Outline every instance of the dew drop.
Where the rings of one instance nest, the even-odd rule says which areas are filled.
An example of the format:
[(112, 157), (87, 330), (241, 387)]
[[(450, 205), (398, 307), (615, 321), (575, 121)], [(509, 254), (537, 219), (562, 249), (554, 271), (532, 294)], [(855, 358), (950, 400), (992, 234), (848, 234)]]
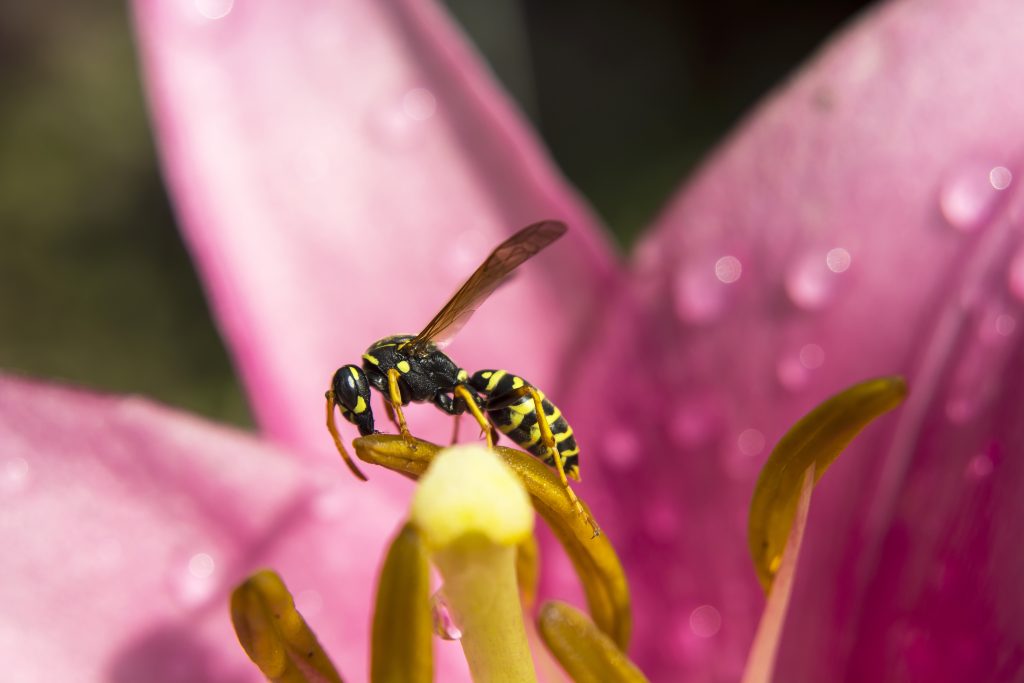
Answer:
[(724, 310), (725, 294), (722, 284), (716, 277), (714, 269), (690, 265), (681, 269), (673, 282), (673, 290), (674, 307), (677, 314), (683, 321), (696, 324), (709, 323), (718, 318)]
[(969, 479), (976, 480), (980, 480), (989, 476), (994, 469), (994, 465), (991, 459), (986, 454), (978, 454), (971, 458), (967, 465), (965, 472), (965, 476)]
[(803, 388), (809, 380), (810, 374), (807, 368), (801, 363), (798, 355), (784, 355), (778, 362), (776, 366), (776, 375), (779, 382), (782, 387), (790, 391), (797, 391)]
[(1012, 335), (1016, 325), (1015, 319), (1011, 316), (1007, 314), (1001, 314), (996, 317), (994, 325), (996, 333), (1005, 337)]
[(825, 353), (821, 346), (814, 344), (807, 344), (801, 348), (798, 355), (800, 364), (807, 369), (815, 369), (821, 367), (825, 359)]
[(818, 310), (825, 306), (832, 298), (836, 282), (836, 272), (830, 269), (826, 258), (817, 253), (809, 253), (797, 259), (787, 271), (785, 275), (784, 286), (789, 299), (798, 307), (805, 310)]
[(1024, 301), (1024, 248), (1020, 248), (1015, 254), (1010, 264), (1008, 274), (1008, 285), (1011, 292), (1018, 299)]
[[(949, 175), (940, 188), (939, 201), (941, 211), (948, 224), (961, 232), (971, 232), (985, 224), (989, 217), (998, 194), (995, 184), (991, 179), (991, 175), (995, 170), (988, 166), (974, 163), (968, 164)], [(997, 174), (997, 180), (1009, 182), (1001, 172)]]
[(457, 627), (441, 591), (436, 591), (431, 598), (431, 608), (433, 628), (436, 635), (442, 639), (451, 641), (460, 640), (462, 636), (461, 630)]
[(737, 441), (737, 445), (739, 449), (744, 455), (751, 456), (759, 454), (764, 448), (766, 441), (763, 433), (756, 429), (751, 428), (745, 430), (739, 434)]
[(5, 495), (10, 495), (21, 492), (26, 489), (29, 483), (31, 473), (29, 464), (24, 458), (15, 456), (4, 460), (0, 467), (0, 494)]
[(190, 554), (186, 561), (175, 564), (169, 577), (173, 594), (183, 605), (191, 607), (200, 604), (212, 595), (216, 588), (217, 583), (214, 579), (216, 566), (215, 560), (210, 554), (203, 552)]
[(947, 401), (945, 408), (946, 415), (949, 420), (956, 424), (962, 424), (968, 421), (975, 415), (978, 405), (976, 401), (970, 398), (969, 397), (954, 397)]
[(710, 398), (691, 395), (683, 398), (676, 404), (672, 412), (673, 418), (668, 427), (668, 434), (674, 444), (682, 448), (695, 449), (707, 445), (721, 430), (721, 416)]
[(635, 466), (639, 460), (641, 447), (638, 438), (632, 431), (621, 426), (616, 426), (608, 430), (604, 438), (603, 461), (618, 469), (623, 470), (629, 469)]
[(721, 614), (714, 606), (708, 605), (701, 605), (692, 611), (689, 618), (690, 627), (694, 634), (702, 638), (710, 638), (716, 635), (720, 631), (722, 623)]
[(850, 267), (852, 258), (849, 252), (845, 248), (837, 247), (826, 253), (826, 265), (833, 273), (843, 273)]
[(1010, 170), (1002, 166), (998, 166), (991, 169), (989, 173), (989, 181), (993, 188), (997, 190), (1004, 190), (1011, 184), (1013, 176)]
[(213, 557), (206, 553), (197, 553), (190, 558), (188, 565), (189, 573), (196, 578), (203, 579), (209, 578), (215, 572), (215, 563)]
[(195, 0), (195, 6), (197, 10), (204, 18), (212, 20), (220, 19), (226, 17), (233, 10), (234, 0)]
[(742, 264), (736, 256), (727, 255), (718, 259), (715, 264), (715, 276), (720, 282), (728, 284), (734, 283), (740, 279), (742, 272)]
[(424, 121), (432, 117), (436, 111), (437, 105), (436, 99), (432, 92), (424, 88), (416, 88), (407, 92), (402, 99), (402, 108), (405, 114), (411, 119), (418, 121)]

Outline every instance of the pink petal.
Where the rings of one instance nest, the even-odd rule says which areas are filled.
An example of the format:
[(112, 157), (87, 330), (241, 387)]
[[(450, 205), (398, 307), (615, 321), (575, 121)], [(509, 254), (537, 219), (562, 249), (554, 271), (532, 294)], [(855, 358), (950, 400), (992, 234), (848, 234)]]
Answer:
[[(764, 105), (672, 204), (637, 254), (635, 296), (647, 313), (617, 321), (619, 356), (603, 357), (612, 374), (594, 418), (605, 431), (588, 476), (608, 492), (602, 521), (612, 538), (626, 541), (640, 616), (633, 654), (653, 677), (734, 680), (761, 604), (745, 548), (744, 518), (758, 467), (786, 427), (822, 398), (858, 380), (889, 373), (907, 373), (912, 395), (906, 407), (867, 432), (824, 479), (812, 516), (778, 681), (1007, 680), (1022, 673), (1021, 555), (1008, 540), (1022, 535), (1020, 449), (1020, 336), (1024, 330), (1024, 243), (1019, 178), (1004, 189), (1009, 174), (1024, 174), (1024, 91), (1013, 83), (1024, 67), (1024, 5), (1016, 1), (910, 0), (886, 6), (864, 18)], [(703, 604), (721, 612), (721, 631), (703, 640), (689, 628), (689, 614)]]
[[(214, 311), (238, 364), (261, 425), (278, 441), (328, 451), (331, 445), (322, 425), (323, 395), (334, 369), (348, 362), (358, 363), (363, 349), (382, 335), (418, 331), (499, 241), (524, 224), (545, 218), (559, 218), (572, 225), (571, 235), (524, 269), (514, 286), (496, 294), (463, 333), (452, 350), (467, 369), (506, 364), (538, 382), (549, 383), (560, 374), (560, 354), (590, 322), (617, 269), (589, 210), (572, 194), (452, 24), (425, 0), (398, 2), (309, 0), (298, 5), (273, 1), (177, 0), (135, 3), (136, 22), (165, 171), (185, 234), (210, 294)], [(446, 439), (452, 427), (431, 407), (411, 418), (418, 435)]]
[[(340, 462), (319, 470), (297, 468), (294, 457), (248, 437), (137, 399), (104, 397), (0, 377), (0, 541), (7, 550), (0, 558), (0, 651), (4, 651), (4, 681), (263, 681), (238, 645), (229, 619), (227, 597), (236, 581), (259, 567), (272, 566), (282, 574), (327, 651), (349, 680), (366, 680), (370, 607), (378, 561), (402, 511), (388, 505), (376, 487), (349, 487)], [(439, 677), (460, 679), (466, 668), (456, 645), (442, 649)]]

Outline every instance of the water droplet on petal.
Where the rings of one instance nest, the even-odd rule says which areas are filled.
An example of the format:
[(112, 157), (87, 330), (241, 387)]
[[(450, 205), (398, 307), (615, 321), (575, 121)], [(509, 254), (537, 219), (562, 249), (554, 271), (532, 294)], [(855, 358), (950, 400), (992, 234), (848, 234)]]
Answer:
[(814, 344), (807, 344), (801, 348), (798, 355), (800, 364), (807, 369), (815, 369), (821, 367), (825, 359), (825, 353), (821, 346)]
[(173, 595), (184, 605), (189, 607), (197, 605), (203, 602), (213, 594), (217, 586), (215, 575), (216, 564), (214, 558), (209, 554), (204, 552), (192, 553), (184, 562), (172, 565), (170, 580)]
[(1012, 335), (1016, 325), (1016, 321), (1011, 315), (1005, 314), (1001, 314), (996, 317), (994, 325), (996, 333), (1005, 337)]
[(639, 460), (641, 447), (638, 438), (632, 431), (621, 426), (615, 426), (607, 431), (603, 440), (603, 461), (618, 469), (624, 470), (634, 467)]
[(1020, 248), (1015, 254), (1010, 264), (1008, 274), (1008, 286), (1013, 295), (1024, 302), (1024, 248)]
[(826, 265), (833, 273), (843, 273), (850, 267), (852, 258), (849, 252), (845, 248), (837, 247), (826, 253)]
[(990, 178), (991, 166), (973, 163), (965, 165), (949, 175), (940, 188), (939, 202), (941, 211), (947, 222), (954, 228), (963, 232), (971, 232), (985, 224), (989, 218), (998, 192)]
[(997, 190), (1004, 190), (1011, 184), (1013, 176), (1010, 170), (1002, 166), (998, 166), (991, 169), (989, 173), (989, 181), (993, 188)]
[(0, 465), (0, 495), (11, 495), (22, 491), (26, 489), (30, 480), (30, 467), (27, 461), (21, 457), (15, 456), (4, 460)]
[(737, 441), (737, 445), (739, 449), (744, 455), (751, 456), (759, 454), (764, 448), (766, 442), (763, 433), (756, 429), (750, 429), (745, 430), (739, 434)]
[(708, 323), (718, 318), (724, 309), (726, 295), (722, 282), (718, 280), (713, 268), (691, 265), (680, 269), (673, 283), (672, 291), (676, 313), (683, 321), (696, 324)]
[(462, 632), (456, 625), (445, 600), (442, 591), (436, 591), (431, 598), (432, 621), (435, 634), (445, 640), (451, 641), (460, 640), (462, 636)]
[(948, 400), (945, 407), (946, 416), (952, 422), (956, 424), (963, 424), (969, 420), (975, 415), (978, 405), (977, 401), (972, 398), (964, 396), (958, 396)]
[(790, 391), (797, 391), (803, 388), (807, 383), (810, 377), (810, 373), (807, 367), (800, 362), (799, 355), (790, 355), (788, 354), (781, 357), (776, 366), (776, 375), (779, 382), (782, 387)]
[(197, 553), (191, 557), (188, 564), (189, 572), (193, 577), (201, 579), (207, 579), (215, 572), (215, 563), (213, 557), (206, 553)]
[(784, 283), (786, 292), (791, 301), (799, 308), (807, 310), (818, 310), (825, 306), (832, 298), (836, 283), (836, 273), (831, 270), (827, 262), (827, 256), (823, 257), (818, 253), (809, 253), (798, 258), (786, 272)]
[(701, 605), (691, 612), (689, 620), (690, 627), (694, 634), (702, 638), (710, 638), (716, 635), (720, 630), (722, 623), (721, 614), (714, 606), (708, 605)]
[(978, 480), (984, 479), (990, 475), (994, 469), (994, 465), (991, 459), (986, 454), (977, 454), (968, 463), (965, 474), (969, 479)]
[(738, 281), (742, 273), (742, 263), (734, 256), (728, 255), (722, 257), (716, 261), (715, 268), (715, 275), (717, 279), (723, 283), (730, 284)]
[(709, 397), (691, 395), (682, 398), (675, 406), (672, 412), (672, 420), (668, 427), (668, 433), (673, 443), (682, 448), (694, 449), (705, 446), (720, 432), (722, 425), (721, 416), (716, 406)]
[(231, 11), (234, 4), (234, 0), (195, 0), (195, 7), (202, 17), (212, 20), (220, 19), (228, 15)]
[(402, 99), (402, 109), (408, 117), (416, 121), (423, 121), (432, 117), (435, 113), (437, 104), (436, 99), (432, 92), (424, 88), (416, 88), (407, 92)]

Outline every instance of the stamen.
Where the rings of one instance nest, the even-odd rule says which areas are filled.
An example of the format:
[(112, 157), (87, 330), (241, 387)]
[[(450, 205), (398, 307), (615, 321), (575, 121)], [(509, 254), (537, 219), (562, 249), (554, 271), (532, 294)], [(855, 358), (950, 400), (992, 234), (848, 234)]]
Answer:
[[(492, 451), (512, 469), (526, 488), (535, 509), (546, 521), (572, 561), (583, 586), (591, 618), (622, 650), (628, 647), (632, 624), (628, 585), (621, 564), (607, 535), (592, 537), (592, 530), (585, 520), (578, 515), (575, 507), (566, 494), (556, 473), (537, 459), (524, 452), (496, 445)], [(419, 478), (441, 450), (440, 446), (424, 441), (417, 441), (417, 450), (410, 450), (399, 435), (378, 434), (357, 439), (353, 443), (357, 456), (363, 461), (388, 468), (414, 479)]]
[(263, 570), (251, 576), (233, 591), (230, 602), (232, 621), (241, 645), (251, 659), (268, 679), (275, 683), (342, 683), (342, 679), (300, 614), (296, 611), (292, 597), (278, 575), (271, 570)]
[(533, 682), (536, 677), (522, 619), (522, 610), (516, 585), (515, 566), (516, 547), (530, 537), (533, 527), (533, 514), (526, 492), (511, 471), (487, 449), (475, 445), (449, 448), (437, 458), (423, 477), (412, 501), (411, 520), (419, 530), (444, 581), (443, 594), (462, 633), (461, 642), (474, 682)]
[(851, 387), (827, 400), (809, 413), (787, 432), (770, 455), (759, 477), (751, 504), (748, 528), (748, 543), (758, 577), (765, 591), (770, 591), (797, 509), (804, 472), (813, 465), (816, 483), (839, 454), (859, 432), (877, 417), (899, 405), (906, 395), (906, 385), (899, 376), (866, 381)]
[(598, 629), (594, 623), (584, 614), (570, 605), (556, 601), (544, 603), (538, 616), (538, 629), (546, 645), (575, 683), (646, 683), (647, 679), (610, 638)]
[(776, 658), (790, 602), (803, 536), (805, 531), (814, 479), (815, 467), (813, 463), (804, 473), (795, 516), (775, 578), (748, 657), (742, 683), (772, 683)]
[(386, 556), (379, 580), (372, 628), (371, 667), (371, 683), (431, 683), (433, 678), (432, 639), (433, 629), (430, 605), (430, 578), (426, 552), (417, 530), (410, 524), (406, 524), (395, 537)]

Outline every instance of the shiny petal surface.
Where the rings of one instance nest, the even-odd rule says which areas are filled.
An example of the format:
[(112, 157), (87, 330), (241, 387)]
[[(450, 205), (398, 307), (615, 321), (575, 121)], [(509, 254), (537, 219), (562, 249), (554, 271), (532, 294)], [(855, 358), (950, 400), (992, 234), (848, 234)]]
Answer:
[[(336, 366), (358, 361), (365, 347), (383, 335), (420, 330), (494, 246), (518, 228), (545, 217), (563, 220), (572, 228), (569, 236), (524, 269), (513, 286), (498, 291), (450, 349), (467, 369), (505, 364), (548, 386), (562, 376), (561, 353), (582, 338), (618, 268), (589, 211), (572, 195), (457, 31), (430, 1), (308, 0), (299, 6), (269, 0), (229, 3), (187, 0), (134, 2), (146, 80), (168, 183), (187, 239), (262, 426), (280, 442), (330, 450), (321, 421), (322, 395)], [(427, 438), (444, 439), (452, 428), (433, 408), (412, 412), (412, 427)]]
[(1024, 5), (1014, 1), (910, 0), (884, 5), (855, 23), (749, 120), (670, 206), (636, 254), (633, 298), (645, 312), (621, 315), (607, 327), (616, 349), (606, 385), (617, 388), (596, 418), (603, 436), (587, 475), (606, 491), (606, 499), (587, 493), (628, 563), (639, 619), (633, 657), (655, 679), (735, 680), (761, 603), (743, 546), (743, 516), (759, 466), (783, 432), (814, 404), (847, 384), (880, 374), (905, 374), (912, 395), (898, 415), (884, 417), (861, 436), (818, 491), (777, 680), (1008, 680), (1022, 673), (1021, 561), (1008, 540), (1022, 535), (1022, 495), (1020, 378), (1024, 324), (1024, 205), (1019, 191), (1024, 130), (1024, 91), (1009, 82), (1024, 66)]
[[(3, 377), (0, 381), (0, 538), (7, 551), (0, 556), (0, 648), (5, 654), (3, 679), (28, 683), (47, 681), (170, 682), (263, 680), (234, 637), (227, 599), (233, 586), (259, 567), (274, 567), (287, 580), (306, 619), (347, 680), (367, 680), (369, 613), (378, 561), (398, 522), (376, 489), (334, 484), (348, 475), (339, 467), (298, 470), (293, 456), (250, 438), (135, 398), (110, 398)], [(439, 674), (456, 681), (466, 670), (457, 646), (440, 649)]]

